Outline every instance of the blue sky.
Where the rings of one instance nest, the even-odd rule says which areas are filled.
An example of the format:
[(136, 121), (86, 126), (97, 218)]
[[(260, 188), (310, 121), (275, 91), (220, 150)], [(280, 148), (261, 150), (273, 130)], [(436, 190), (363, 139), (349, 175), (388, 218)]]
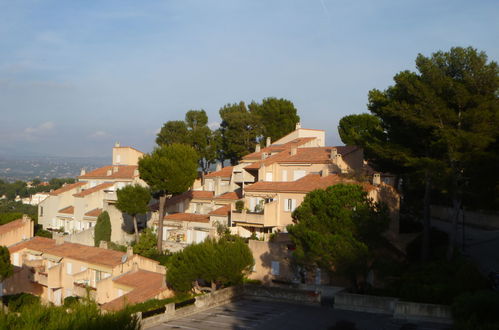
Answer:
[(205, 109), (213, 126), (220, 121), (218, 110), (222, 105), (242, 100), (248, 102), (271, 96), (287, 98), (294, 102), (302, 119), (302, 126), (326, 130), (328, 144), (341, 144), (337, 134), (337, 125), (340, 118), (348, 114), (366, 112), (367, 93), (372, 88), (384, 89), (391, 84), (394, 74), (405, 69), (414, 70), (414, 61), (418, 53), (426, 55), (455, 46), (472, 46), (487, 53), (490, 60), (499, 60), (499, 1), (423, 0), (336, 1), (330, 0), (284, 1), (262, 0), (232, 1), (145, 1), (102, 1), (0, 0), (0, 155), (12, 151), (67, 156), (109, 156), (114, 140), (147, 152), (154, 147), (155, 134), (166, 120), (181, 120), (188, 109)]

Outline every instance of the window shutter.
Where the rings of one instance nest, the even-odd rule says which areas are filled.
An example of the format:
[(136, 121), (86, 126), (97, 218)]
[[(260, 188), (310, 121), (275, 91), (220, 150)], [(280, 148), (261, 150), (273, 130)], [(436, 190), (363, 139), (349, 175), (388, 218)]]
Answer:
[(294, 211), (296, 208), (296, 199), (291, 199), (291, 210), (289, 211)]
[(290, 211), (289, 208), (289, 199), (285, 199), (283, 200), (284, 202), (284, 211)]

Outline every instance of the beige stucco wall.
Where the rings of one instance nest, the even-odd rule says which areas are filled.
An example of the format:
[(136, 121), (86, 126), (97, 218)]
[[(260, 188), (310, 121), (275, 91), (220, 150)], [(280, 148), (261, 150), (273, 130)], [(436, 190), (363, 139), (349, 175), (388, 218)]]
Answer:
[(3, 246), (7, 246), (7, 247), (20, 242), (24, 240), (32, 238), (34, 234), (34, 223), (29, 217), (24, 217), (22, 221), (22, 225), (4, 233), (0, 233), (0, 245)]
[(112, 154), (113, 160), (113, 165), (138, 165), (138, 162), (140, 158), (144, 155), (143, 153), (130, 147), (122, 147), (116, 146), (114, 147), (113, 148), (113, 156)]
[(273, 142), (273, 144), (282, 144), (290, 142), (295, 139), (299, 138), (312, 137), (316, 137), (316, 142), (311, 144), (310, 146), (319, 146), (317, 147), (325, 146), (325, 131), (299, 128), (285, 136), (277, 141)]

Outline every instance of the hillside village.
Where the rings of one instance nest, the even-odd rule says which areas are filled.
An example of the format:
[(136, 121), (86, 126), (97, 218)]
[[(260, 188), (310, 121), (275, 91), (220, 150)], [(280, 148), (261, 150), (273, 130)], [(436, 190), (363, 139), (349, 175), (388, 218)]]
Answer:
[[(217, 228), (226, 227), (232, 234), (251, 239), (249, 245), (256, 263), (249, 278), (271, 284), (272, 280), (293, 281), (298, 277), (291, 272), (289, 262), (281, 253), (271, 257), (270, 266), (260, 261), (262, 254), (269, 252), (269, 239), (279, 233), (286, 235), (286, 226), (292, 224), (292, 213), (301, 203), (308, 192), (341, 183), (360, 183), (371, 200), (389, 203), (391, 221), (388, 236), (395, 241), (398, 233), (399, 198), (392, 176), (373, 171), (363, 159), (362, 149), (354, 147), (328, 147), (324, 145), (325, 131), (305, 129), (297, 125), (295, 130), (274, 143), (267, 139), (264, 147), (256, 145), (255, 152), (244, 156), (238, 165), (221, 168), (220, 163), (216, 170), (195, 181), (191, 190), (171, 198), (167, 201), (167, 213), (163, 220), (163, 245), (167, 251), (178, 251), (190, 244), (203, 242), (207, 237), (217, 238)], [(116, 190), (135, 183), (146, 186), (138, 170), (138, 161), (143, 154), (132, 147), (125, 147), (115, 144), (112, 153), (113, 164), (87, 172), (83, 169), (76, 182), (53, 191), (38, 206), (38, 221), (45, 229), (53, 232), (54, 239), (33, 237), (32, 225), (25, 218), (10, 224), (12, 229), (2, 228), (6, 235), (17, 236), (8, 243), (12, 262), (19, 270), (3, 284), (4, 294), (31, 292), (59, 306), (66, 297), (86, 295), (85, 286), (89, 286), (95, 300), (105, 308), (115, 308), (125, 301), (136, 303), (155, 298), (163, 298), (173, 296), (164, 280), (165, 268), (156, 261), (134, 254), (130, 247), (126, 253), (106, 249), (106, 241), (94, 248), (94, 234), (97, 218), (103, 212), (108, 212), (111, 223), (111, 242), (126, 245), (135, 239), (125, 227), (131, 225), (127, 215), (115, 208)], [(140, 228), (158, 228), (158, 203), (151, 200), (148, 214), (140, 219)], [(354, 171), (361, 171), (369, 177), (369, 182), (358, 182), (345, 176)], [(312, 283), (329, 283), (327, 278), (322, 279), (311, 272), (309, 279)], [(136, 283), (147, 287), (133, 287)], [(243, 206), (236, 207), (238, 200)], [(126, 278), (136, 278), (137, 282)]]

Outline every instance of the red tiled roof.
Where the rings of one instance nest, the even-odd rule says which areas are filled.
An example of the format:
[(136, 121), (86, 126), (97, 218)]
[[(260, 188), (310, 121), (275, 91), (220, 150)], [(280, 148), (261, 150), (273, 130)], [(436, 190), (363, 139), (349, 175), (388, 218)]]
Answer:
[(34, 237), (30, 239), (31, 240), (21, 242), (10, 247), (9, 246), (9, 251), (11, 254), (18, 251), (26, 248), (27, 249), (44, 252), (55, 245), (55, 240), (48, 238), (37, 236)]
[(230, 205), (225, 205), (210, 212), (209, 215), (220, 216), (228, 216), (230, 212)]
[(63, 244), (56, 245), (42, 252), (61, 257), (68, 258), (82, 261), (94, 264), (114, 267), (122, 263), (122, 256), (127, 253), (112, 250), (88, 246), (75, 243), (64, 242)]
[(71, 190), (85, 185), (88, 183), (86, 182), (75, 182), (77, 183), (69, 184), (68, 184), (60, 188), (49, 193), (51, 195), (55, 196), (60, 194)]
[(86, 215), (84, 216), (97, 217), (102, 213), (102, 209), (101, 208), (98, 208), (94, 209), (84, 214)]
[(205, 178), (219, 177), (227, 178), (230, 178), (232, 174), (233, 166), (227, 166), (218, 171), (212, 172), (206, 175), (205, 174)]
[[(212, 199), (215, 192), (211, 191), (191, 190), (186, 192), (179, 195), (174, 196), (167, 200), (167, 205), (172, 205), (181, 201), (185, 199)], [(156, 205), (156, 209), (158, 208)]]
[(302, 162), (311, 163), (326, 163), (330, 161), (331, 149), (336, 148), (338, 153), (344, 156), (358, 149), (358, 147), (354, 146), (336, 146), (338, 147), (320, 147), (302, 148), (298, 148), (296, 155), (291, 155), (278, 161), (280, 163), (304, 163)]
[(24, 219), (19, 219), (12, 221), (3, 225), (0, 225), (0, 235), (11, 231), (23, 226), (26, 223), (22, 220)]
[[(135, 165), (109, 165), (111, 166), (106, 166), (99, 168), (89, 172), (84, 175), (77, 177), (80, 179), (88, 179), (92, 178), (107, 179), (132, 179), (136, 177), (135, 172), (139, 167)], [(110, 171), (111, 175), (108, 175), (108, 171)]]
[(198, 214), (190, 213), (174, 213), (168, 215), (164, 217), (165, 220), (176, 221), (201, 222), (206, 223), (210, 222), (209, 221), (209, 216), (207, 215)]
[(74, 206), (69, 206), (59, 210), (58, 213), (70, 214), (74, 214)]
[(215, 199), (224, 200), (237, 200), (243, 197), (242, 196), (240, 193), (240, 190), (237, 191), (233, 192), (228, 192), (221, 195), (215, 197)]
[(91, 188), (83, 190), (79, 193), (75, 194), (72, 195), (75, 197), (83, 197), (89, 195), (93, 193), (110, 187), (114, 185), (114, 183), (110, 182), (106, 182), (101, 184), (100, 184)]
[(167, 289), (165, 283), (165, 274), (151, 272), (143, 270), (138, 270), (131, 272), (122, 275), (113, 280), (116, 283), (132, 287), (134, 289), (130, 292), (109, 302), (102, 305), (102, 308), (106, 310), (120, 310), (127, 304), (135, 304), (146, 301), (155, 297)]
[(261, 159), (263, 153), (267, 153), (270, 154), (276, 152), (280, 152), (291, 149), (291, 148), (300, 146), (306, 143), (315, 139), (317, 138), (313, 137), (305, 137), (303, 138), (298, 138), (284, 144), (280, 145), (278, 145), (274, 144), (268, 147), (262, 148), (260, 152), (254, 152), (250, 154), (246, 155), (241, 158), (245, 159)]
[(332, 185), (343, 183), (361, 184), (367, 192), (376, 188), (368, 183), (362, 183), (351, 180), (344, 179), (338, 176), (333, 174), (323, 177), (317, 174), (310, 174), (298, 180), (289, 182), (265, 182), (261, 181), (246, 187), (245, 192), (288, 192), (307, 193), (316, 189), (324, 189)]

